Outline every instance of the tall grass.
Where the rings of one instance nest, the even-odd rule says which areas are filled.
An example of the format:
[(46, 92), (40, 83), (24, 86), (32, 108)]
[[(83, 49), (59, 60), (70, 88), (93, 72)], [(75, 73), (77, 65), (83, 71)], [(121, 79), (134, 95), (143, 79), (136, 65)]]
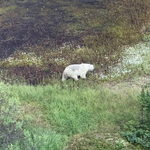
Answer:
[[(67, 143), (67, 139), (72, 137), (73, 135), (80, 134), (97, 131), (102, 132), (118, 132), (122, 128), (127, 121), (134, 120), (138, 116), (139, 108), (137, 101), (137, 98), (139, 94), (139, 89), (135, 88), (129, 88), (128, 89), (126, 85), (122, 85), (119, 89), (115, 90), (111, 90), (107, 88), (100, 85), (97, 85), (93, 87), (88, 86), (88, 84), (82, 81), (77, 82), (79, 83), (68, 82), (63, 84), (57, 83), (53, 85), (41, 86), (15, 85), (9, 85), (7, 90), (11, 91), (10, 98), (13, 93), (17, 95), (21, 103), (22, 110), (22, 116), (32, 116), (32, 120), (27, 128), (28, 128), (27, 133), (36, 148), (39, 148), (41, 145), (38, 141), (50, 141), (48, 142), (42, 142), (43, 149), (45, 150), (51, 147), (51, 149), (62, 149), (65, 145)], [(38, 131), (34, 132), (36, 128)], [(33, 138), (30, 136), (33, 135)]]

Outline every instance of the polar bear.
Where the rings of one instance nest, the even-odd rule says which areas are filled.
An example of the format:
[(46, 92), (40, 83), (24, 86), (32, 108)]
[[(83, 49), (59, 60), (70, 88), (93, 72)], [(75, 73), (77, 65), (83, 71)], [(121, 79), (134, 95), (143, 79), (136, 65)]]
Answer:
[(62, 75), (62, 81), (63, 81), (69, 78), (73, 78), (76, 82), (78, 79), (78, 77), (85, 78), (86, 78), (86, 75), (88, 71), (93, 71), (94, 69), (94, 65), (90, 64), (83, 63), (81, 64), (73, 64), (66, 67)]

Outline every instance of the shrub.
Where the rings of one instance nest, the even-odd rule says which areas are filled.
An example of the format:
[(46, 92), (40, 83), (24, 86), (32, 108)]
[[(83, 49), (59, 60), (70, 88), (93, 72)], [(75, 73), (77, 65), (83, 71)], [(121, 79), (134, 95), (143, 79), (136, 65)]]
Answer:
[(15, 97), (9, 98), (6, 92), (6, 88), (5, 88), (4, 84), (1, 83), (0, 86), (0, 149), (8, 149), (14, 145), (20, 144), (24, 138), (23, 129), (23, 122), (18, 120), (19, 110), (19, 103), (18, 98)]
[(141, 104), (141, 113), (138, 122), (136, 122), (132, 121), (128, 122), (128, 130), (130, 131), (123, 132), (122, 135), (127, 138), (128, 141), (135, 144), (141, 145), (141, 146), (149, 149), (150, 147), (150, 117), (149, 115), (150, 111), (150, 96), (149, 91), (145, 92), (145, 91), (146, 90), (142, 89), (140, 97), (140, 101), (139, 101)]

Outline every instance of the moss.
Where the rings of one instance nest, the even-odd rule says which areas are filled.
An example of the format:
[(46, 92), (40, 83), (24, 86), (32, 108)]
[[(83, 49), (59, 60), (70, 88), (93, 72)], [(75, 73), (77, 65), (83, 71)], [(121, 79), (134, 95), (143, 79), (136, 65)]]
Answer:
[(11, 10), (15, 10), (17, 8), (15, 7), (17, 6), (13, 5), (9, 7), (6, 7), (0, 8), (0, 13), (1, 15), (5, 13), (6, 13)]
[(114, 25), (114, 26), (108, 28), (107, 31), (108, 34), (112, 34), (113, 37), (124, 38), (126, 31), (123, 27), (118, 25)]

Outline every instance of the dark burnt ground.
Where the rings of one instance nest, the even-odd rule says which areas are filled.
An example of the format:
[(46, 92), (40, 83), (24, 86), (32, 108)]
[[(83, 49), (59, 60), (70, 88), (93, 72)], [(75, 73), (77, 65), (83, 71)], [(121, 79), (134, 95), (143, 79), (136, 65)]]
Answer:
[[(73, 45), (84, 45), (82, 38), (87, 34), (94, 33), (92, 28), (88, 29), (84, 29), (83, 20), (76, 18), (73, 14), (68, 8), (72, 5), (72, 7), (77, 7), (79, 8), (84, 7), (89, 8), (87, 7), (103, 8), (104, 6), (101, 1), (93, 1), (95, 2), (89, 0), (72, 2), (68, 1), (39, 1), (35, 2), (29, 1), (26, 2), (17, 0), (15, 4), (16, 8), (12, 10), (8, 10), (6, 13), (1, 15), (0, 18), (1, 22), (0, 27), (0, 58), (5, 58), (11, 55), (15, 50), (19, 50), (26, 49), (33, 46), (42, 46), (51, 48), (56, 49), (65, 42), (69, 42)], [(76, 23), (80, 26), (73, 30), (69, 30), (66, 28), (67, 24), (76, 24)], [(5, 5), (4, 4), (0, 6), (2, 9)]]

